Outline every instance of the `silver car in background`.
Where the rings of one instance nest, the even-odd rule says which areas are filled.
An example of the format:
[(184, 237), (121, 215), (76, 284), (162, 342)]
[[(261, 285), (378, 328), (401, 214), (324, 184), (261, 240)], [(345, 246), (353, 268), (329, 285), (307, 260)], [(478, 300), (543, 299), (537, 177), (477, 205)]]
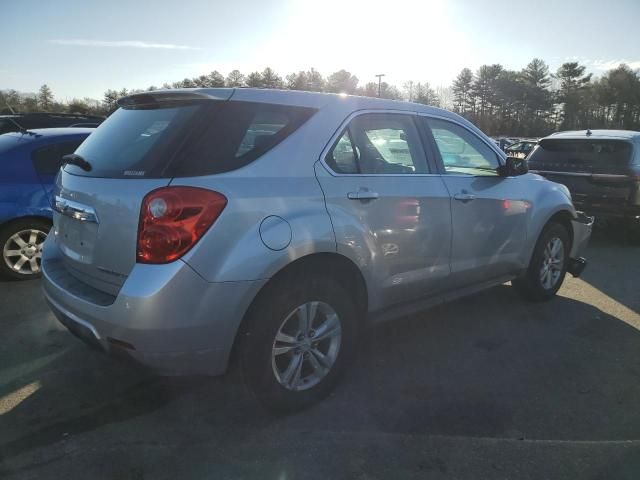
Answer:
[(593, 220), (574, 210), (567, 188), (527, 172), (525, 162), (508, 158), (478, 129), (455, 113), (416, 104), (331, 94), (251, 89), (187, 89), (141, 93), (121, 99), (117, 110), (79, 148), (59, 174), (55, 191), (54, 227), (45, 244), (43, 258), (44, 294), (59, 320), (73, 333), (104, 351), (129, 357), (164, 374), (224, 374), (232, 358), (240, 362), (248, 385), (264, 404), (280, 410), (301, 409), (328, 394), (355, 353), (359, 333), (369, 322), (396, 317), (509, 281), (529, 300), (553, 298), (568, 271), (578, 276), (586, 262), (579, 256), (590, 235)]

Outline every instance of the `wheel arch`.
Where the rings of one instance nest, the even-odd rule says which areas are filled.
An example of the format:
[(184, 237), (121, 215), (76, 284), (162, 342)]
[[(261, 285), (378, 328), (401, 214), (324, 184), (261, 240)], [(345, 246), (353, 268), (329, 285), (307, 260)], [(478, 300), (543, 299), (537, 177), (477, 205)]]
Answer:
[(283, 267), (270, 278), (260, 289), (245, 312), (236, 332), (228, 362), (228, 369), (236, 364), (238, 356), (239, 346), (242, 337), (246, 332), (248, 321), (254, 309), (264, 297), (269, 295), (282, 282), (290, 281), (300, 275), (309, 275), (328, 274), (334, 277), (344, 286), (353, 285), (357, 306), (360, 313), (359, 317), (362, 323), (368, 309), (368, 296), (365, 278), (354, 262), (345, 256), (334, 252), (323, 252), (310, 254), (299, 258)]
[(528, 266), (533, 256), (536, 245), (545, 228), (552, 223), (558, 223), (564, 227), (568, 232), (570, 244), (569, 249), (570, 251), (573, 244), (574, 236), (572, 221), (574, 217), (574, 213), (568, 208), (561, 207), (552, 212), (544, 221), (539, 223), (539, 227), (536, 229), (535, 234), (531, 238), (529, 244), (528, 252), (525, 265)]
[(573, 245), (574, 237), (573, 227), (572, 223), (573, 217), (572, 213), (568, 210), (560, 210), (555, 213), (548, 219), (543, 228), (552, 223), (557, 223), (565, 227), (568, 233), (570, 242), (569, 250), (571, 250), (571, 246)]
[(3, 230), (13, 224), (23, 221), (42, 221), (52, 226), (52, 220), (50, 217), (39, 215), (23, 215), (25, 216), (14, 217), (7, 220), (1, 223), (0, 224), (0, 231), (5, 231)]

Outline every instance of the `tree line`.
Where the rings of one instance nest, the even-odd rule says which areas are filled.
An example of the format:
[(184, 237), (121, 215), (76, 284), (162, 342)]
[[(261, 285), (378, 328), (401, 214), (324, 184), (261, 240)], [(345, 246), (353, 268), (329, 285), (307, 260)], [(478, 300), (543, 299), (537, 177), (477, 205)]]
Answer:
[(399, 88), (386, 82), (369, 82), (362, 85), (357, 77), (347, 70), (339, 70), (326, 77), (313, 68), (292, 73), (282, 77), (270, 67), (246, 74), (234, 69), (226, 77), (216, 70), (208, 74), (143, 89), (107, 90), (101, 100), (75, 98), (68, 102), (56, 101), (52, 91), (45, 83), (36, 94), (21, 94), (14, 90), (0, 91), (0, 112), (8, 113), (12, 110), (21, 112), (44, 111), (107, 115), (114, 110), (118, 99), (129, 94), (160, 89), (203, 87), (241, 87), (270, 88), (351, 94), (415, 102), (453, 110), (473, 122), (489, 135), (542, 136), (558, 130), (593, 128), (615, 128), (640, 130), (640, 73), (622, 63), (598, 78), (586, 73), (586, 67), (576, 62), (566, 62), (553, 73), (542, 59), (535, 58), (519, 71), (506, 69), (501, 64), (483, 65), (474, 72), (465, 67), (449, 87), (434, 88), (427, 82), (408, 81)]

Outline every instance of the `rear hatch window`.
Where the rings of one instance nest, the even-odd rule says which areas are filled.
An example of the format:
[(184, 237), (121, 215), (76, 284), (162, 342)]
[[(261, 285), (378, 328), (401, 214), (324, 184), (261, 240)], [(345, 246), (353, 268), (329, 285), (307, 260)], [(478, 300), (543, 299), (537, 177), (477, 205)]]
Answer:
[(628, 169), (632, 156), (632, 143), (621, 140), (568, 140), (551, 138), (541, 140), (539, 144), (531, 154), (528, 160), (531, 169), (580, 173), (625, 173)]
[(86, 171), (74, 165), (65, 165), (65, 171), (77, 175), (110, 178), (167, 178), (215, 174), (237, 169), (255, 160), (289, 136), (314, 113), (315, 109), (259, 103), (203, 100), (120, 107), (75, 152), (91, 164), (92, 170)]

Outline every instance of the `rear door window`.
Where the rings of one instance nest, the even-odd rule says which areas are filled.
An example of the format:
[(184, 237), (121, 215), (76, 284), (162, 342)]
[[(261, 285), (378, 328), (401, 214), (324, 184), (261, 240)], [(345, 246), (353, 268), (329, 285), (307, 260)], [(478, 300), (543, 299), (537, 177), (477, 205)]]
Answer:
[(87, 172), (74, 165), (66, 165), (65, 170), (78, 175), (114, 178), (143, 177), (148, 178), (166, 178), (205, 175), (225, 172), (239, 168), (253, 161), (274, 147), (301, 126), (316, 110), (307, 108), (257, 103), (225, 101), (200, 101), (157, 105), (153, 107), (122, 107), (110, 116), (87, 140), (76, 152), (92, 165), (92, 170)]
[(354, 118), (327, 156), (326, 161), (330, 168), (337, 173), (357, 173), (369, 175), (373, 174), (378, 175), (428, 173), (425, 156), (417, 129), (412, 117), (408, 115), (396, 114), (377, 113), (360, 115)]
[(356, 153), (348, 130), (344, 132), (327, 157), (327, 162), (331, 169), (337, 173), (348, 174), (355, 174), (359, 173), (359, 170)]
[(32, 160), (36, 172), (40, 175), (56, 175), (63, 163), (62, 157), (73, 152), (79, 147), (83, 140), (84, 139), (69, 141), (45, 146), (34, 150), (32, 154)]

